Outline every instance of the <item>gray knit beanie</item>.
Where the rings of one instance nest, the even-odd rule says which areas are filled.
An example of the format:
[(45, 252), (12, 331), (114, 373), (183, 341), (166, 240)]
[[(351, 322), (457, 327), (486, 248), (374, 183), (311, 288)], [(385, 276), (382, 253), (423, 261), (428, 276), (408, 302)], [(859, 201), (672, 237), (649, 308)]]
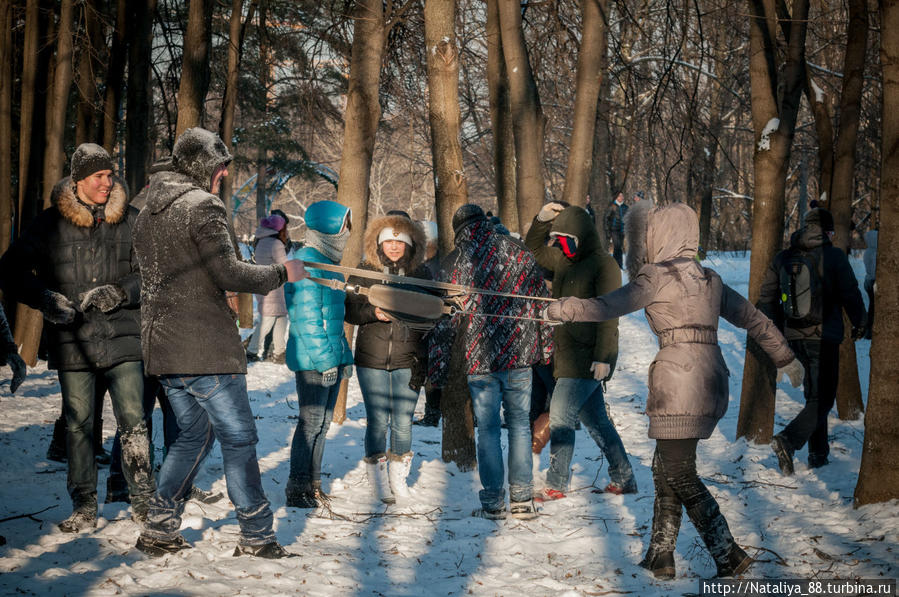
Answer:
[(75, 151), (71, 159), (71, 178), (73, 182), (78, 182), (101, 170), (114, 170), (114, 165), (110, 156), (106, 150), (101, 146), (93, 143), (82, 143)]

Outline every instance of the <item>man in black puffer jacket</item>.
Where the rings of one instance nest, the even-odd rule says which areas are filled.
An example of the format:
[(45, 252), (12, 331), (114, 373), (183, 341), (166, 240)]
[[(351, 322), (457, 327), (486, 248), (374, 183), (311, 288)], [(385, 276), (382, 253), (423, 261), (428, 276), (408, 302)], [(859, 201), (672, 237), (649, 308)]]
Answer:
[(113, 163), (105, 149), (88, 142), (77, 147), (71, 162), (71, 177), (63, 179), (54, 187), (52, 206), (43, 211), (0, 260), (0, 287), (11, 297), (44, 313), (49, 368), (58, 370), (67, 424), (68, 475), (67, 486), (73, 502), (74, 513), (58, 526), (67, 533), (97, 526), (97, 470), (92, 442), (95, 386), (100, 381), (108, 387), (123, 445), (124, 471), (131, 495), (133, 517), (141, 521), (146, 515), (148, 501), (155, 488), (150, 470), (148, 437), (142, 405), (143, 377), (140, 342), (140, 278), (130, 239), (137, 211), (130, 206), (125, 185), (113, 177)]

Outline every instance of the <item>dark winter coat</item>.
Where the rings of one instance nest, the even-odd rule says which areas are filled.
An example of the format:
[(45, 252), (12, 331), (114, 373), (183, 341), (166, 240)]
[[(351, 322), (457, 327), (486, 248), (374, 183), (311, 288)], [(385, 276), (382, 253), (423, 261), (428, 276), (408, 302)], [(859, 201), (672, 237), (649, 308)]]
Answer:
[(49, 368), (66, 371), (105, 368), (124, 362), (141, 360), (140, 339), (140, 276), (132, 248), (132, 231), (138, 211), (129, 206), (128, 194), (123, 182), (116, 179), (105, 206), (91, 207), (81, 201), (70, 178), (66, 178), (55, 185), (51, 198), (51, 206), (39, 214), (20, 238), (15, 241), (0, 261), (0, 284), (5, 294), (34, 308), (39, 308), (42, 294), (48, 290), (60, 293), (78, 305), (82, 294), (95, 287), (111, 284), (121, 287), (127, 298), (120, 306), (107, 314), (93, 307), (78, 315), (72, 324), (57, 325), (45, 320), (44, 325)]
[[(355, 364), (360, 367), (387, 370), (410, 368), (417, 373), (423, 373), (426, 365), (427, 354), (423, 341), (424, 333), (410, 328), (399, 321), (384, 322), (376, 318), (375, 309), (362, 294), (348, 293), (346, 299), (346, 322), (359, 326), (355, 342)], [(423, 231), (407, 217), (396, 215), (389, 215), (375, 220), (369, 225), (364, 238), (364, 259), (359, 267), (368, 270), (418, 278), (431, 279), (430, 273), (423, 264), (425, 254), (426, 240)], [(389, 261), (380, 249), (377, 241), (380, 231), (388, 226), (411, 237), (414, 247), (408, 247), (400, 263)], [(378, 282), (372, 279), (352, 277), (348, 281), (354, 285), (369, 287)]]
[[(451, 351), (457, 329), (467, 319), (464, 338), (466, 374), (474, 375), (528, 367), (539, 362), (547, 362), (552, 353), (552, 339), (550, 328), (536, 322), (457, 313), (454, 317), (441, 319), (429, 335), (429, 367), (428, 378), (437, 388), (445, 385)], [(481, 216), (456, 232), (455, 239), (456, 248), (442, 261), (441, 279), (448, 282), (513, 294), (546, 297), (549, 293), (534, 257), (521, 242), (510, 236), (497, 233), (491, 223)], [(475, 293), (468, 296), (464, 306), (467, 312), (539, 318), (543, 303), (537, 301), (490, 296)]]
[(786, 366), (794, 357), (784, 338), (773, 323), (738, 293), (723, 283), (717, 273), (700, 265), (695, 259), (699, 239), (698, 220), (694, 211), (684, 204), (676, 203), (648, 211), (646, 225), (633, 227), (645, 236), (645, 240), (632, 238), (628, 227), (628, 242), (632, 248), (645, 245), (646, 262), (628, 284), (609, 294), (593, 299), (566, 298), (550, 306), (549, 317), (565, 321), (603, 321), (644, 308), (649, 325), (659, 339), (660, 349), (649, 369), (649, 394), (645, 409), (650, 419), (649, 437), (656, 439), (708, 438), (728, 407), (728, 373), (717, 339), (718, 318), (723, 317), (734, 325), (747, 329), (748, 335), (757, 341), (778, 367)]
[[(844, 338), (843, 311), (844, 308), (853, 326), (861, 327), (865, 320), (865, 307), (854, 272), (844, 251), (832, 245), (818, 223), (809, 222), (791, 235), (791, 248), (778, 253), (766, 271), (763, 279), (758, 302), (759, 308), (776, 322), (788, 340), (828, 340), (840, 343)], [(805, 328), (792, 328), (789, 320), (785, 319), (780, 298), (781, 293), (779, 275), (780, 265), (793, 249), (809, 250), (820, 267), (822, 290), (823, 323)]]
[(611, 201), (607, 210), (604, 221), (606, 234), (610, 237), (614, 235), (622, 235), (624, 232), (624, 223), (628, 209), (628, 205), (623, 202), (620, 205), (614, 201)]
[(236, 316), (227, 304), (225, 291), (266, 293), (286, 282), (286, 268), (281, 264), (261, 266), (244, 263), (237, 258), (229, 229), (227, 213), (221, 199), (198, 186), (197, 178), (178, 172), (160, 172), (151, 178), (146, 207), (141, 211), (135, 227), (134, 242), (143, 278), (142, 342), (146, 372), (153, 375), (173, 374), (204, 375), (246, 372), (246, 356), (236, 324)]
[[(588, 213), (580, 207), (572, 206), (565, 209), (552, 221), (542, 222), (535, 218), (526, 236), (526, 243), (540, 266), (553, 272), (552, 296), (556, 298), (565, 297), (591, 298), (609, 293), (621, 286), (621, 272), (616, 262), (607, 254), (600, 251), (598, 234)], [(614, 372), (618, 354), (618, 319), (611, 319), (603, 322), (569, 322), (554, 329), (554, 377), (559, 378), (593, 378), (590, 368), (594, 361), (610, 364), (609, 380)], [(550, 232), (573, 236), (578, 239), (577, 252), (573, 258), (566, 257), (560, 248), (546, 245)]]

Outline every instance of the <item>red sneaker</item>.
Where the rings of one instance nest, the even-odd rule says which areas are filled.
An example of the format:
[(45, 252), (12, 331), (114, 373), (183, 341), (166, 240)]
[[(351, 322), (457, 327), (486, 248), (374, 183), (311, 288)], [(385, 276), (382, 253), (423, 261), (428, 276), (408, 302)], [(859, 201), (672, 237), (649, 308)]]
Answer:
[(561, 491), (550, 488), (544, 488), (538, 492), (534, 496), (534, 501), (539, 502), (543, 502), (557, 500), (566, 498), (566, 495)]

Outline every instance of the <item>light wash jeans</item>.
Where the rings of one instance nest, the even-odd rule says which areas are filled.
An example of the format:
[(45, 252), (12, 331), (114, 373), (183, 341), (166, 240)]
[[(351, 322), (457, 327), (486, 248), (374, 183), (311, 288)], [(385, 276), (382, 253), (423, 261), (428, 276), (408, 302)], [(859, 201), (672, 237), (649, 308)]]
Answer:
[(170, 448), (159, 472), (156, 495), (152, 498), (144, 534), (158, 538), (173, 539), (179, 532), (182, 513), (200, 466), (212, 447), (215, 439), (220, 440), (228, 495), (235, 507), (241, 531), (240, 545), (261, 545), (275, 541), (272, 510), (262, 488), (255, 446), (258, 440), (254, 417), (248, 398), (245, 374), (223, 374), (196, 376), (160, 376), (160, 382), (164, 388), (177, 419), (179, 435)]
[(411, 428), (414, 411), (418, 398), (418, 392), (410, 388), (411, 368), (406, 368), (389, 371), (380, 369), (357, 367), (357, 373), (366, 411), (365, 457), (377, 456), (385, 453), (388, 424), (390, 429), (390, 451), (394, 454), (400, 455), (411, 451)]
[(479, 493), (482, 506), (488, 510), (504, 509), (504, 470), (502, 454), (500, 407), (503, 407), (508, 430), (509, 453), (508, 457), (510, 498), (512, 502), (529, 501), (532, 497), (532, 466), (531, 433), (529, 418), (532, 372), (530, 368), (519, 368), (485, 374), (467, 376), (478, 428), (477, 454), (479, 474), (483, 488)]
[(550, 405), (550, 464), (546, 479), (548, 487), (562, 491), (566, 491), (570, 477), (570, 465), (574, 449), (575, 425), (579, 419), (602, 451), (608, 463), (610, 479), (624, 488), (634, 483), (633, 472), (620, 437), (606, 412), (601, 383), (595, 379), (563, 378), (557, 380)]

